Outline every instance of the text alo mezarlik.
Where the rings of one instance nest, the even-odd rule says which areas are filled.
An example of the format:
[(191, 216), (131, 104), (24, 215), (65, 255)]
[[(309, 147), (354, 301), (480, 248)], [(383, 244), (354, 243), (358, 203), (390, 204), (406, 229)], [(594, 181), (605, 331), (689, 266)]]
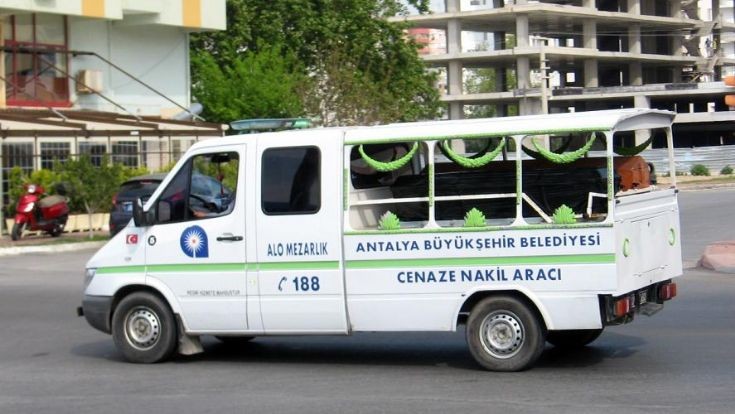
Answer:
[(290, 256), (323, 256), (328, 255), (327, 246), (327, 242), (293, 242), (289, 243), (269, 243), (267, 246), (267, 256), (273, 257)]
[(397, 281), (402, 284), (418, 284), (468, 282), (488, 282), (531, 281), (561, 281), (562, 276), (562, 272), (560, 268), (516, 269), (511, 271), (498, 267), (497, 268), (485, 269), (463, 270), (459, 271), (455, 270), (408, 271), (402, 271), (397, 273)]

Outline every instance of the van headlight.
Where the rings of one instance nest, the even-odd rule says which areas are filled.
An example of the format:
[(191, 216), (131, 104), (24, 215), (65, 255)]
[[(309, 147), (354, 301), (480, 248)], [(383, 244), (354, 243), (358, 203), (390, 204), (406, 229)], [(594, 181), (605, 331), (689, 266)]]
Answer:
[(96, 273), (97, 268), (87, 268), (85, 272), (84, 287), (85, 291), (89, 285), (92, 281)]

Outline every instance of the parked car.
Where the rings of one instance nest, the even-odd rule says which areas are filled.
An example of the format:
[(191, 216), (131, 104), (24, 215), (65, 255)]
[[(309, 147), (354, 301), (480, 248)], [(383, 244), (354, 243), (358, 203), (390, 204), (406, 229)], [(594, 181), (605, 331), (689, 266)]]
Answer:
[(220, 213), (228, 209), (232, 200), (232, 192), (223, 183), (212, 177), (197, 173), (192, 174), (191, 186), (192, 186), (190, 195), (189, 204), (190, 210), (194, 210), (205, 211), (209, 213)]
[(109, 225), (111, 235), (112, 237), (128, 224), (132, 217), (133, 204), (139, 197), (150, 197), (166, 176), (165, 172), (160, 174), (153, 174), (135, 177), (128, 180), (122, 184), (118, 193), (113, 196)]

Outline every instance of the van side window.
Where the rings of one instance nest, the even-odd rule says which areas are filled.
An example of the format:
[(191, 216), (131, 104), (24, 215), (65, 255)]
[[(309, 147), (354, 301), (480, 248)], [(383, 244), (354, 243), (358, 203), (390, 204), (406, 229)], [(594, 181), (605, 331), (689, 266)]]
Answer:
[(271, 148), (264, 151), (262, 158), (262, 176), (261, 189), (262, 209), (265, 214), (270, 215), (299, 214), (313, 214), (319, 211), (321, 203), (320, 152), (317, 147), (285, 147), (283, 148)]
[(164, 191), (156, 204), (157, 223), (162, 223), (186, 221), (222, 216), (230, 213), (234, 207), (238, 168), (238, 154), (233, 152), (204, 154), (192, 157), (178, 173)]

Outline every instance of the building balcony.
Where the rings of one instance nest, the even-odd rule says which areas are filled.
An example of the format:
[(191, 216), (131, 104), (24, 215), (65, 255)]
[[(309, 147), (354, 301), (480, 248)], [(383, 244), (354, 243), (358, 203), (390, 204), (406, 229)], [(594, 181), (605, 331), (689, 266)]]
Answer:
[[(585, 21), (593, 20), (605, 28), (617, 28), (624, 29), (633, 24), (640, 25), (641, 29), (669, 31), (692, 30), (704, 26), (704, 21), (689, 19), (682, 17), (671, 17), (621, 12), (600, 11), (593, 8), (565, 5), (537, 3), (539, 4), (511, 5), (500, 8), (451, 12), (444, 12), (422, 15), (394, 18), (393, 21), (406, 21), (417, 27), (440, 29), (447, 29), (450, 21), (457, 20), (461, 21), (462, 30), (497, 32), (504, 31), (511, 32), (515, 31), (516, 18), (521, 15), (528, 16), (530, 32), (561, 30), (572, 33), (573, 27), (581, 27)], [(581, 30), (576, 32), (581, 35)]]

